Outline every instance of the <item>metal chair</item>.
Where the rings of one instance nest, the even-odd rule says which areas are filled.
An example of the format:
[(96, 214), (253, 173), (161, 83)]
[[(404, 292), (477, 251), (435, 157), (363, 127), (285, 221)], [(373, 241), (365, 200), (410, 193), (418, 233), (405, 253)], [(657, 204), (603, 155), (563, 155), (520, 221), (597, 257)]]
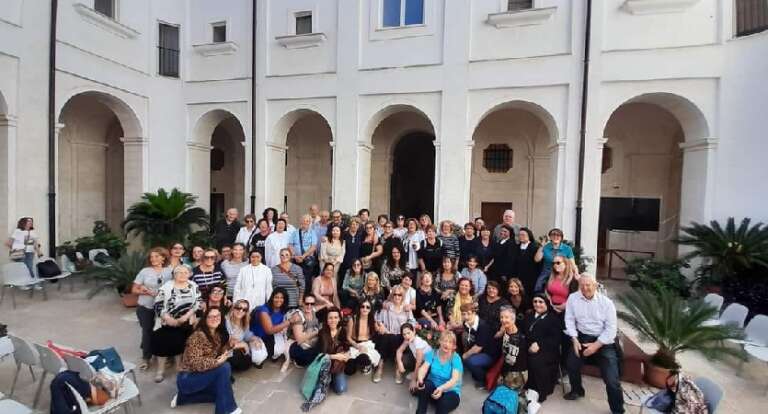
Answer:
[[(15, 291), (16, 289), (31, 288), (37, 285), (43, 286), (43, 291), (44, 299), (47, 299), (47, 295), (45, 291), (44, 286), (39, 279), (35, 279), (30, 275), (29, 270), (25, 264), (21, 262), (10, 262), (3, 265), (2, 270), (2, 289), (0, 292), (0, 304), (2, 303), (5, 294), (6, 288), (10, 288), (13, 306), (14, 310), (16, 308)], [(30, 297), (33, 295), (34, 290), (29, 289)]]
[(33, 408), (36, 408), (43, 386), (47, 374), (55, 376), (66, 369), (66, 364), (62, 358), (52, 350), (44, 345), (34, 344), (34, 346), (40, 358), (40, 364), (43, 370), (33, 402)]
[(8, 335), (13, 345), (13, 355), (16, 365), (16, 371), (13, 378), (11, 387), (9, 397), (13, 396), (13, 395), (22, 366), (27, 364), (34, 383), (36, 379), (32, 367), (40, 364), (39, 355), (33, 346), (27, 341), (13, 335)]
[(0, 413), (7, 414), (32, 414), (33, 412), (30, 408), (16, 401), (9, 399), (0, 400)]
[(101, 414), (114, 411), (122, 406), (126, 414), (129, 414), (129, 408), (132, 412), (131, 400), (139, 395), (138, 389), (131, 379), (124, 378), (121, 385), (117, 398), (109, 400), (104, 406), (90, 408), (76, 389), (69, 384), (67, 384), (70, 388), (77, 402), (82, 414)]
[(735, 325), (740, 328), (744, 328), (744, 322), (748, 314), (748, 309), (742, 305), (737, 303), (733, 303), (728, 305), (718, 319), (709, 321), (705, 321), (702, 325), (707, 326), (712, 326), (728, 324)]
[(719, 405), (723, 398), (724, 392), (720, 386), (709, 379), (704, 377), (694, 378), (694, 382), (699, 388), (703, 394), (710, 414), (715, 414)]
[[(46, 278), (41, 278), (38, 269), (37, 264), (49, 261), (56, 263), (58, 267), (58, 263), (52, 258), (48, 257), (42, 257), (36, 261), (34, 268), (35, 275), (39, 280), (51, 283), (53, 281), (58, 281), (62, 282), (58, 284), (58, 289), (60, 292), (63, 281), (63, 279), (68, 279), (73, 273), (66, 271), (63, 268), (60, 275)], [(74, 293), (74, 280), (70, 278), (70, 291)]]

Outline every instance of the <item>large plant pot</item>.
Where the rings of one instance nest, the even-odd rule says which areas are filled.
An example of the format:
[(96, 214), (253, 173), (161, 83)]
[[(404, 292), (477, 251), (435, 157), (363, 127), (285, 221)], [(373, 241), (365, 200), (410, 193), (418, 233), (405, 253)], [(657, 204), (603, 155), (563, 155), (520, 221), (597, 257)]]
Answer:
[(647, 361), (645, 365), (645, 374), (644, 379), (647, 384), (657, 388), (663, 389), (666, 388), (666, 381), (671, 372), (670, 369), (660, 367), (654, 364), (650, 361)]
[(129, 293), (125, 293), (121, 295), (121, 299), (124, 306), (128, 308), (135, 308), (138, 304), (138, 296), (137, 294)]

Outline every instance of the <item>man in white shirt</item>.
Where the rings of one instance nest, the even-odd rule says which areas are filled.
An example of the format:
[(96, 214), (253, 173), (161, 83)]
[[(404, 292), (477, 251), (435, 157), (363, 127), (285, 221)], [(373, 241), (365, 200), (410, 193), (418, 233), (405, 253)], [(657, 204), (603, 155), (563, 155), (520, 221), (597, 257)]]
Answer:
[(567, 400), (575, 400), (585, 395), (581, 377), (581, 368), (585, 361), (599, 365), (612, 413), (624, 413), (623, 391), (621, 387), (619, 367), (621, 363), (616, 345), (617, 327), (617, 316), (614, 304), (608, 297), (597, 292), (597, 283), (593, 275), (584, 273), (579, 278), (579, 290), (570, 295), (566, 303), (565, 319), (566, 333), (572, 340), (572, 347), (568, 347), (566, 364), (571, 387), (571, 391), (563, 396)]

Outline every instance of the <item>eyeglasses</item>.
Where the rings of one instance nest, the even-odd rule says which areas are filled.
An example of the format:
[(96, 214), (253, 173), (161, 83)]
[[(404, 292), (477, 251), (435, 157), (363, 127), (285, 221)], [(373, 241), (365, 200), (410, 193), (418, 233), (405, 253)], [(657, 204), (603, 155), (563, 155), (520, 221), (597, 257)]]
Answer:
[(246, 223), (252, 223), (255, 221), (253, 220), (245, 220)]
[(213, 295), (220, 295), (224, 294), (224, 291), (222, 290), (214, 290), (210, 293)]
[(404, 295), (400, 293), (393, 293), (392, 296), (396, 296), (401, 297)]
[(315, 302), (306, 302), (305, 301), (304, 306), (310, 306), (315, 305)]
[(206, 255), (205, 254), (204, 259), (209, 260), (213, 260), (217, 257), (216, 256), (210, 255)]
[(371, 306), (369, 305), (361, 305), (360, 308), (363, 309), (371, 309)]
[(246, 307), (237, 306), (233, 308), (234, 310), (241, 311), (248, 311), (248, 308)]
[(554, 265), (560, 265), (565, 263), (561, 261), (556, 261), (558, 262), (553, 262)]

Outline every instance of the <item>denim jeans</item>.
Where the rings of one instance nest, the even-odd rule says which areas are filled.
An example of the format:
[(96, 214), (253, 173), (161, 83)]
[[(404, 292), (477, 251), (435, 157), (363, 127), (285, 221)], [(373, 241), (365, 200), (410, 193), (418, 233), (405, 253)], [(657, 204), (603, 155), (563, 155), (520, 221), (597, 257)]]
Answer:
[(418, 391), (418, 402), (416, 414), (426, 414), (430, 402), (435, 403), (435, 414), (447, 414), (454, 410), (459, 406), (460, 398), (456, 392), (452, 391), (444, 391), (439, 399), (435, 400), (431, 396), (437, 387), (432, 381), (427, 379), (424, 384), (425, 386), (423, 390)]
[(29, 271), (32, 278), (36, 278), (35, 272), (34, 270), (35, 252), (25, 252), (23, 260)]
[(318, 347), (307, 349), (302, 348), (298, 343), (293, 343), (289, 349), (289, 353), (291, 358), (296, 364), (300, 366), (305, 367), (311, 364), (319, 353)]
[(472, 355), (464, 361), (464, 365), (471, 374), (477, 385), (485, 385), (485, 378), (488, 368), (495, 362), (490, 355), (481, 352)]
[(334, 392), (339, 395), (345, 393), (348, 388), (348, 384), (347, 386), (348, 380), (347, 375), (343, 373), (339, 373), (337, 374), (333, 374), (332, 380), (332, 384)]
[(602, 378), (605, 384), (609, 405), (612, 413), (624, 413), (624, 407), (623, 393), (620, 382), (619, 365), (622, 361), (619, 361), (615, 345), (603, 345), (598, 352), (587, 358), (576, 355), (572, 345), (567, 347), (568, 351), (566, 363), (567, 370), (572, 392), (584, 395), (584, 389), (582, 385), (581, 368), (585, 362), (590, 363), (597, 364), (600, 369)]
[(177, 376), (177, 386), (178, 392), (177, 401), (177, 405), (182, 405), (200, 403), (215, 403), (215, 414), (230, 414), (237, 408), (230, 379), (231, 377), (231, 368), (227, 362), (222, 365), (209, 371), (199, 372), (180, 372)]

